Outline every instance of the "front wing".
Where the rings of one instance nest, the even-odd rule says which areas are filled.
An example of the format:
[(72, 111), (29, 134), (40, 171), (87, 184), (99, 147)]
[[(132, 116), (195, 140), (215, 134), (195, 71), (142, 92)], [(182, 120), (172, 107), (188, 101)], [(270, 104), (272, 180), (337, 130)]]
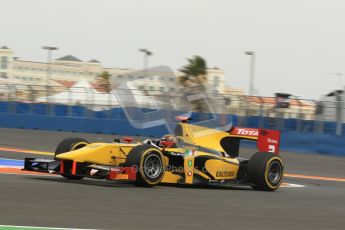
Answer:
[(88, 177), (88, 178), (101, 179), (113, 180), (126, 181), (136, 181), (136, 168), (132, 167), (111, 166), (107, 166), (91, 164), (82, 163), (74, 161), (66, 160), (54, 160), (34, 158), (25, 158), (23, 171), (32, 171), (46, 173), (55, 174), (59, 174), (65, 176)]

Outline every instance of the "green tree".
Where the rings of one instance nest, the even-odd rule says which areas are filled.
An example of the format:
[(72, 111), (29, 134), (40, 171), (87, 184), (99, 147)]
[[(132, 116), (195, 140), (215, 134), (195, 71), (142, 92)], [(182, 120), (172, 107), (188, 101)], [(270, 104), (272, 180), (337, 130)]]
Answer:
[(187, 58), (188, 64), (183, 67), (179, 70), (185, 75), (180, 78), (180, 83), (184, 85), (188, 82), (193, 83), (191, 82), (198, 83), (205, 83), (207, 80), (206, 76), (207, 70), (207, 65), (205, 60), (201, 57), (197, 55), (196, 55), (192, 58)]
[[(192, 57), (194, 58), (187, 58), (188, 64), (184, 66), (180, 70), (184, 75), (179, 78), (179, 79), (180, 84), (184, 87), (184, 92), (187, 93), (204, 93), (206, 92), (206, 88), (204, 84), (208, 81), (206, 76), (207, 72), (207, 65), (205, 60), (201, 57), (197, 55), (196, 55)], [(204, 101), (202, 100), (195, 100), (191, 102), (193, 107), (192, 109), (195, 111), (202, 112), (207, 112), (207, 107)]]
[(109, 72), (105, 71), (101, 73), (97, 76), (97, 81), (99, 85), (105, 92), (109, 93), (111, 90), (111, 85), (110, 81), (111, 75)]

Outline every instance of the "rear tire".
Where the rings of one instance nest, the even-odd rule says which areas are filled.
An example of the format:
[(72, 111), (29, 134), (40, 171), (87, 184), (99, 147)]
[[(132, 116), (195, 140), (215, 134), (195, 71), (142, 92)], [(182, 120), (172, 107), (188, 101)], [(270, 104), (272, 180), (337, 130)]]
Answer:
[(131, 150), (127, 156), (125, 164), (126, 167), (133, 167), (137, 169), (136, 180), (135, 185), (139, 186), (150, 187), (154, 186), (160, 183), (164, 176), (165, 170), (163, 159), (163, 155), (159, 149), (147, 144), (143, 144), (145, 145), (140, 145), (135, 147)]
[(283, 161), (281, 157), (275, 154), (271, 153), (266, 153), (258, 152), (253, 155), (250, 159), (248, 165), (248, 182), (253, 183), (252, 188), (256, 190), (269, 191), (273, 191), (279, 188), (282, 182), (283, 178), (284, 166)]
[[(55, 157), (60, 154), (71, 151), (79, 149), (84, 147), (90, 143), (86, 140), (81, 138), (67, 138), (62, 141), (59, 144), (56, 149), (54, 157), (56, 159)], [(80, 180), (84, 178), (84, 176), (76, 176), (74, 175), (60, 174), (64, 177), (71, 180)], [(87, 170), (86, 168), (85, 171)]]

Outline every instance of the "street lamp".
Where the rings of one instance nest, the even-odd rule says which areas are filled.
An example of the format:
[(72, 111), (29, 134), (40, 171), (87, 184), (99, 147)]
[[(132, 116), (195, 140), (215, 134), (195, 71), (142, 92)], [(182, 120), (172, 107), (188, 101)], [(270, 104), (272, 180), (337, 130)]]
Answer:
[(139, 53), (140, 52), (144, 53), (144, 64), (145, 76), (146, 78), (148, 74), (147, 70), (148, 72), (148, 57), (153, 55), (153, 52), (148, 50), (149, 49), (139, 49)]
[[(336, 126), (336, 135), (341, 135), (342, 133), (343, 110), (344, 96), (345, 96), (344, 92), (344, 90), (342, 94), (340, 90), (339, 92), (336, 87), (336, 89), (334, 91), (335, 100), (336, 104)], [(341, 88), (339, 89), (342, 89), (342, 73), (328, 73), (337, 77), (338, 77), (338, 86), (336, 86)]]
[(47, 69), (46, 86), (48, 87), (50, 85), (50, 81), (52, 68), (52, 51), (58, 50), (58, 48), (57, 47), (47, 46), (45, 46), (41, 47), (45, 50), (47, 50)]
[(254, 93), (254, 75), (255, 71), (254, 73), (255, 67), (255, 52), (251, 51), (246, 51), (245, 54), (251, 56), (250, 67), (250, 71), (249, 88), (249, 94), (251, 97)]
[(336, 87), (339, 87), (339, 85), (342, 89), (342, 73), (328, 73), (331, 75), (338, 77), (338, 86)]

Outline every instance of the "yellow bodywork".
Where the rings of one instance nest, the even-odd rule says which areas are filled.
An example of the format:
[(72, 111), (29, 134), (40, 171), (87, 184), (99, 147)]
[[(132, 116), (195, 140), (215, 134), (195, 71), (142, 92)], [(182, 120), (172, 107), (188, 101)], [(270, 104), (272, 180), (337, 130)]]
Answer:
[(133, 147), (137, 145), (134, 144), (104, 143), (92, 143), (82, 148), (61, 154), (60, 154), (55, 158), (66, 160), (72, 160), (78, 162), (88, 162), (96, 164), (105, 165), (112, 165), (117, 166), (125, 162), (126, 156)]
[[(193, 156), (184, 156), (184, 171), (182, 172), (166, 171), (161, 183), (180, 183), (183, 179), (182, 183), (192, 184), (196, 175), (206, 180), (230, 180), (236, 178), (239, 167), (239, 163), (237, 159), (223, 156), (216, 156), (204, 151), (199, 151), (197, 147), (195, 147)], [(84, 147), (79, 149), (57, 155), (55, 158), (65, 160), (70, 160), (78, 162), (83, 162), (102, 165), (114, 166), (118, 166), (125, 163), (127, 156), (131, 149), (141, 143), (130, 144), (126, 143), (91, 143)], [(229, 133), (185, 123), (180, 123), (183, 131), (177, 138), (182, 140), (192, 146), (200, 146), (219, 151), (220, 152), (225, 152), (219, 142), (223, 137), (230, 136)], [(198, 158), (207, 158), (203, 168), (196, 168), (195, 164)], [(172, 152), (185, 153), (186, 149), (184, 148), (165, 148), (164, 151)], [(169, 158), (164, 155), (164, 163), (166, 167), (169, 163)]]
[[(70, 160), (78, 162), (85, 162), (102, 165), (117, 166), (121, 165), (121, 164), (125, 163), (128, 154), (132, 148), (139, 144), (109, 143), (101, 143), (95, 142), (97, 143), (92, 143), (82, 148), (68, 152), (60, 154), (56, 156), (57, 159), (66, 160)], [(163, 160), (168, 165), (168, 160), (165, 156)]]

